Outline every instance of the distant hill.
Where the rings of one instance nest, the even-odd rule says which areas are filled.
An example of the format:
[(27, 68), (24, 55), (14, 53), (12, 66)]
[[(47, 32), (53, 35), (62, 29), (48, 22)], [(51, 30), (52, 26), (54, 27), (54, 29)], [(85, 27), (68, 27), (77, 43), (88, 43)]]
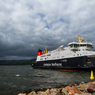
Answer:
[(33, 59), (29, 60), (0, 60), (0, 65), (32, 65), (30, 64), (36, 62), (36, 59)]

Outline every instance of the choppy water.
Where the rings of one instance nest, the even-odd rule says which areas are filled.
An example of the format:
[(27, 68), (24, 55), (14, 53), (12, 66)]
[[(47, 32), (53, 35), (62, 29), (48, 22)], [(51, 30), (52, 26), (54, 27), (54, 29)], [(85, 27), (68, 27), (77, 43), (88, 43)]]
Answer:
[(22, 66), (17, 66), (13, 65), (15, 66), (0, 66), (0, 95), (10, 95), (11, 92), (12, 94), (13, 95), (13, 93), (17, 93), (22, 92), (25, 90), (31, 89), (48, 88), (54, 87), (62, 85), (68, 85), (76, 83), (85, 82), (91, 81), (90, 80), (90, 72), (66, 72), (60, 71), (44, 70), (40, 70), (34, 69), (29, 65), (25, 66), (21, 65)]

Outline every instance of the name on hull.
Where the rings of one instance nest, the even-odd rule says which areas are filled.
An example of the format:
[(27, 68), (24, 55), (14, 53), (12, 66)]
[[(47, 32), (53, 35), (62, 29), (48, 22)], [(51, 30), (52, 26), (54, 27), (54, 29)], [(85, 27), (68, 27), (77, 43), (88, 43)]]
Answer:
[(62, 63), (43, 63), (43, 66), (62, 66)]

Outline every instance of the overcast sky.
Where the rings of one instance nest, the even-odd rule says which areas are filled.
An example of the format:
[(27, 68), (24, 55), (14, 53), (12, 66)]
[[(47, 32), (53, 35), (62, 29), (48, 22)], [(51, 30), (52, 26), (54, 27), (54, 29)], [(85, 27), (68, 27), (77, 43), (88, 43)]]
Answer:
[(29, 59), (36, 58), (37, 52), (39, 48), (43, 50), (44, 50), (44, 43), (45, 41), (48, 50), (56, 49), (58, 46), (62, 45), (62, 44), (66, 46), (69, 42), (76, 41), (78, 41), (76, 37), (77, 37), (78, 34), (80, 37), (85, 39), (85, 41), (87, 41), (91, 42), (94, 46), (95, 48), (95, 0), (0, 0), (0, 61), (1, 59), (6, 60), (12, 60)]

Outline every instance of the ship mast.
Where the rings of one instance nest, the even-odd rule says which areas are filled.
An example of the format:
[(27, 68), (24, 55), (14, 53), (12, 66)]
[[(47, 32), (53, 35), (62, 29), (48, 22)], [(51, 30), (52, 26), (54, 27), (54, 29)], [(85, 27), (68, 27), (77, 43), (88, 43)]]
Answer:
[(46, 52), (47, 54), (47, 51), (46, 44), (44, 43)]
[(82, 42), (83, 40), (84, 42), (84, 39), (79, 37), (79, 35), (77, 35), (77, 38), (81, 44)]

